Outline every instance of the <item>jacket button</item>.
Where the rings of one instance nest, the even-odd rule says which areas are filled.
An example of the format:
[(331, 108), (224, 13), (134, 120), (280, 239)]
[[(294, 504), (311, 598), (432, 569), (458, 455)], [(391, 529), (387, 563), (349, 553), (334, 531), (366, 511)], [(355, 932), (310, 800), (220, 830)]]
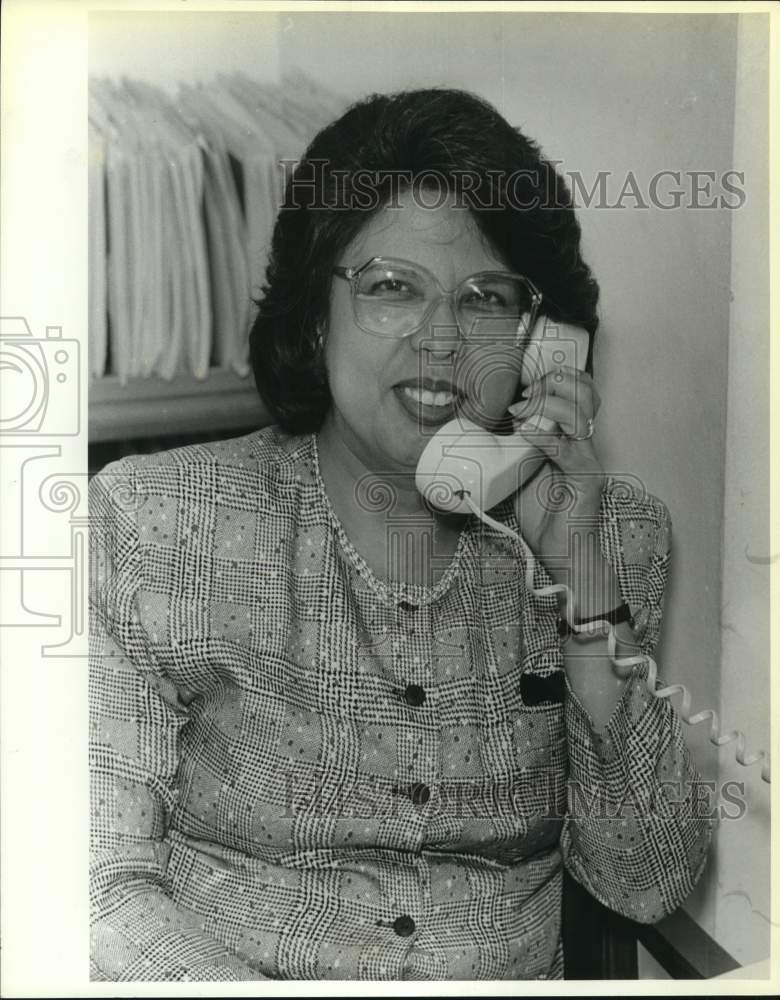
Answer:
[(430, 800), (430, 788), (426, 785), (422, 783), (417, 783), (412, 785), (410, 791), (410, 797), (414, 805), (424, 805)]
[(417, 707), (421, 706), (426, 701), (426, 694), (424, 689), (420, 685), (414, 684), (409, 684), (406, 688), (404, 694), (404, 699), (410, 706)]
[(398, 936), (407, 937), (414, 933), (415, 929), (415, 924), (412, 918), (407, 915), (397, 917), (393, 924), (394, 931)]

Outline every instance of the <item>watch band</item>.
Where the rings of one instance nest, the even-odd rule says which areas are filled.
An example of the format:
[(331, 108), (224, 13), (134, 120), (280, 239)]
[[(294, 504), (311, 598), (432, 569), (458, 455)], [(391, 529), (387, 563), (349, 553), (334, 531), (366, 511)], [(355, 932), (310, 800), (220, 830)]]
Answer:
[[(630, 608), (626, 602), (622, 602), (619, 606), (611, 611), (584, 618), (575, 619), (574, 625), (582, 625), (590, 622), (605, 621), (612, 625), (617, 625), (623, 622), (627, 622), (633, 630), (636, 626)], [(577, 633), (563, 617), (559, 617), (558, 626), (558, 632), (561, 637), (565, 638), (572, 635), (579, 635), (587, 638), (589, 633)]]

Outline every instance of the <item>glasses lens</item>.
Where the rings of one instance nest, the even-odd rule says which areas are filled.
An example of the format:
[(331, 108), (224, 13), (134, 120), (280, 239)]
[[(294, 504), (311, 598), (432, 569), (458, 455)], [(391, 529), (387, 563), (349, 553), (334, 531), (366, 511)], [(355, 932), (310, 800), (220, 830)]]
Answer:
[(518, 276), (496, 273), (476, 276), (465, 283), (458, 299), (458, 316), (464, 336), (470, 339), (515, 339), (519, 328), (527, 335), (535, 306), (533, 293), (529, 285)]
[(428, 303), (437, 293), (423, 274), (405, 265), (388, 262), (378, 263), (374, 262), (359, 274), (354, 303), (357, 321), (364, 329), (381, 336), (402, 337), (416, 329), (423, 321)]
[[(357, 322), (365, 330), (379, 336), (401, 338), (419, 329), (431, 307), (440, 298), (440, 291), (433, 278), (427, 273), (401, 261), (373, 261), (360, 272), (354, 294), (354, 308)], [(468, 279), (459, 289), (456, 306), (458, 323), (463, 336), (468, 339), (505, 340), (516, 342), (518, 332), (527, 334), (535, 307), (532, 288), (519, 276), (498, 272), (487, 272)]]

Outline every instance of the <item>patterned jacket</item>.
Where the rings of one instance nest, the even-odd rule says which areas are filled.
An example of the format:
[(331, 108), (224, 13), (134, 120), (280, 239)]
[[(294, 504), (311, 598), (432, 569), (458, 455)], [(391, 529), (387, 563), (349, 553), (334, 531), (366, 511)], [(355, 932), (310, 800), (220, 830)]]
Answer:
[[(243, 438), (125, 460), (105, 469), (91, 484), (91, 579), (92, 977), (101, 980), (388, 979), (562, 978), (561, 891), (563, 865), (607, 907), (649, 923), (674, 910), (690, 892), (705, 863), (712, 822), (695, 811), (697, 776), (671, 704), (651, 695), (636, 667), (607, 726), (598, 733), (565, 679), (555, 597), (533, 597), (525, 586), (523, 548), (472, 517), (435, 587), (389, 584), (377, 579), (349, 541), (327, 497), (319, 472), (315, 439), (268, 428)], [(669, 559), (669, 514), (659, 499), (611, 478), (602, 494), (599, 528), (603, 553), (615, 568), (643, 650), (651, 653), (658, 638)], [(493, 513), (517, 530), (510, 502)], [(535, 588), (552, 582), (541, 564), (536, 564)], [(387, 509), (388, 545), (398, 528)]]

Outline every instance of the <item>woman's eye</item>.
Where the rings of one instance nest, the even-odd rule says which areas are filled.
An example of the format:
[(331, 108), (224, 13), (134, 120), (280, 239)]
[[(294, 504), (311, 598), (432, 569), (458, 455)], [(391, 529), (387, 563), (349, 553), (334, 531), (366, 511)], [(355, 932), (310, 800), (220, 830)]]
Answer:
[(463, 304), (470, 308), (491, 309), (505, 309), (507, 304), (505, 297), (498, 292), (493, 290), (471, 290), (463, 299)]
[(413, 286), (407, 282), (400, 279), (392, 278), (386, 278), (372, 282), (366, 290), (366, 294), (387, 299), (407, 299), (415, 297), (416, 292)]

